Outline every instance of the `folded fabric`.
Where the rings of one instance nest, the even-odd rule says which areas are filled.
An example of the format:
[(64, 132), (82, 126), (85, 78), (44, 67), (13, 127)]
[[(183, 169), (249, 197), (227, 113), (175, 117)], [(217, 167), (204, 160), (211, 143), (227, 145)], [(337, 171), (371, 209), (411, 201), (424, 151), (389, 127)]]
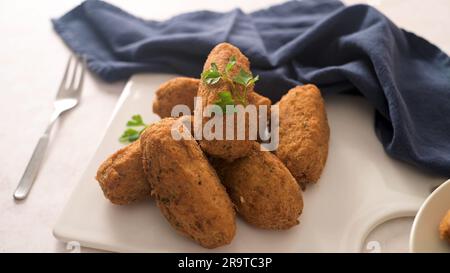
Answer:
[(450, 177), (450, 58), (438, 48), (422, 38), (399, 28), (375, 8), (365, 5), (345, 6), (339, 1), (304, 0), (288, 2), (247, 14), (238, 9), (223, 13), (204, 11), (182, 14), (165, 21), (148, 21), (135, 17), (112, 5), (99, 1), (86, 1), (60, 18), (53, 20), (55, 30), (75, 52), (86, 56), (89, 68), (106, 81), (122, 80), (137, 72), (166, 72), (198, 77), (207, 54), (218, 43), (226, 41), (238, 46), (250, 59), (252, 71), (261, 76), (256, 89), (276, 102), (290, 88), (298, 84), (311, 83), (318, 85), (325, 94), (348, 91), (361, 93), (376, 109), (375, 126), (376, 132), (386, 151), (390, 156)]

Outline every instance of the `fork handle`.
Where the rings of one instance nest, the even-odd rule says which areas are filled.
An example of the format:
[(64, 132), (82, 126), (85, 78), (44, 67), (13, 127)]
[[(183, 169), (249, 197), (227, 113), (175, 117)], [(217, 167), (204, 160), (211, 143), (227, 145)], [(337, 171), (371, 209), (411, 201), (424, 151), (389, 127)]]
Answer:
[(14, 198), (17, 200), (21, 200), (26, 198), (33, 184), (40, 167), (41, 163), (42, 163), (49, 140), (49, 134), (45, 133), (39, 140), (37, 144), (30, 160), (17, 187), (14, 193)]

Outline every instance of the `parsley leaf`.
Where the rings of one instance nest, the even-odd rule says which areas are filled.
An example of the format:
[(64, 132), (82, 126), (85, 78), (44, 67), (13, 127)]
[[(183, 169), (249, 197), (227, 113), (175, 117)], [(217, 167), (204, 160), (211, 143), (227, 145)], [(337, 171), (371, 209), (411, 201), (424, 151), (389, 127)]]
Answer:
[(205, 78), (205, 82), (210, 85), (213, 85), (220, 81), (221, 76), (219, 72), (211, 72), (206, 75)]
[(207, 84), (211, 85), (215, 84), (220, 80), (222, 75), (221, 74), (218, 70), (217, 64), (213, 63), (212, 62), (210, 70), (204, 71), (201, 75), (202, 80), (206, 82)]
[(126, 125), (130, 127), (133, 126), (145, 126), (144, 122), (143, 124), (143, 120), (141, 116), (142, 115), (133, 115), (131, 120), (128, 121)]
[(226, 113), (227, 109), (226, 105), (235, 105), (235, 102), (231, 93), (232, 92), (227, 91), (223, 91), (219, 93), (218, 92), (219, 99), (215, 101), (215, 104), (221, 107), (223, 113)]
[(236, 63), (236, 59), (235, 56), (232, 56), (226, 66), (225, 72), (227, 73), (233, 68)]
[(141, 134), (147, 126), (143, 121), (142, 117), (139, 115), (133, 115), (131, 119), (126, 124), (127, 127), (134, 127), (132, 128), (127, 128), (120, 137), (119, 140), (122, 143), (131, 143), (139, 139), (139, 138)]
[(251, 81), (252, 84), (256, 83), (259, 79), (259, 75), (258, 75), (254, 77), (253, 77)]
[(233, 81), (238, 84), (242, 85), (246, 87), (253, 83), (255, 83), (259, 78), (259, 76), (253, 77), (251, 73), (246, 72), (245, 70), (241, 69), (239, 73), (236, 77), (233, 78)]
[(120, 142), (125, 143), (130, 142), (130, 143), (138, 139), (140, 134), (140, 131), (133, 129), (130, 128), (130, 129), (125, 130), (121, 137), (119, 139)]

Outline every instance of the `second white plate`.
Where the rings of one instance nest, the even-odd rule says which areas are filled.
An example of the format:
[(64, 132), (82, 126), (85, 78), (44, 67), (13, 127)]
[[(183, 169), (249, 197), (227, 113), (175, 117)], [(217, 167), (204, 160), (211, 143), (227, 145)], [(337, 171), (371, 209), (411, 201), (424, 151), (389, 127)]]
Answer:
[(410, 239), (410, 252), (435, 252), (450, 253), (450, 244), (440, 239), (439, 229), (438, 228), (442, 219), (450, 208), (450, 179), (438, 188), (429, 196), (420, 209), (415, 218), (412, 229)]

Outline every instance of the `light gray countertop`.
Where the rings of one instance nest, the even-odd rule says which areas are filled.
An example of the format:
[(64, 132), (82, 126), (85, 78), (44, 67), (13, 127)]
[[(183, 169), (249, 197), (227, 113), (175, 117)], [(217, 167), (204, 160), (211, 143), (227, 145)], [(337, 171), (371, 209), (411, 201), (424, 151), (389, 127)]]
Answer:
[[(25, 201), (15, 202), (12, 195), (37, 141), (45, 128), (51, 112), (53, 99), (67, 59), (69, 51), (52, 29), (50, 18), (60, 16), (80, 2), (73, 0), (60, 1), (56, 0), (34, 1), (0, 1), (0, 31), (4, 37), (0, 46), (0, 79), (3, 89), (0, 93), (0, 113), (1, 121), (0, 140), (0, 252), (68, 252), (66, 245), (57, 241), (52, 234), (52, 228), (66, 201), (82, 174), (100, 141), (125, 82), (107, 84), (90, 74), (86, 78), (81, 104), (75, 109), (64, 115), (56, 125), (46, 157), (30, 195)], [(446, 52), (450, 52), (450, 38), (449, 34), (450, 20), (450, 3), (446, 0), (385, 0), (359, 1), (347, 0), (346, 3), (368, 3), (377, 7), (400, 26), (426, 38), (440, 47)], [(152, 1), (126, 0), (112, 0), (111, 2), (134, 14), (150, 19), (164, 19), (181, 12), (205, 9), (224, 11), (237, 6), (249, 11), (280, 2), (276, 0), (250, 1), (239, 0), (217, 2), (205, 0), (181, 1), (171, 0), (159, 1), (157, 5)], [(367, 240), (369, 249), (362, 251), (408, 251), (408, 237), (412, 222), (411, 218), (402, 218), (390, 221), (376, 229)], [(81, 249), (84, 252), (95, 250)]]

